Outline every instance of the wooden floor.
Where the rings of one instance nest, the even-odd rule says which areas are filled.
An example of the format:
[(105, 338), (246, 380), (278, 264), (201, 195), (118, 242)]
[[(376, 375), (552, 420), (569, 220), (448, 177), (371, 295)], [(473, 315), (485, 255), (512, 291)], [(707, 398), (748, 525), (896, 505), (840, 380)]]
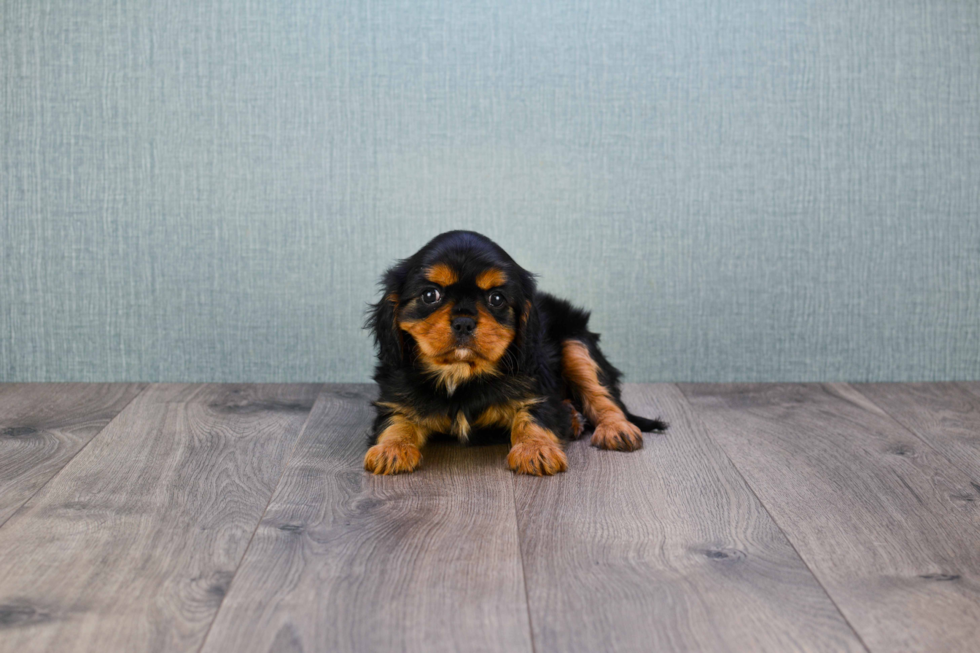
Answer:
[(375, 388), (368, 385), (0, 385), (0, 650), (5, 651), (588, 651), (977, 651), (980, 647), (980, 383), (930, 384), (631, 385), (624, 392), (635, 413), (666, 418), (673, 424), (667, 435), (647, 435), (644, 450), (630, 454), (595, 450), (585, 440), (568, 445), (569, 472), (553, 478), (514, 477), (505, 467), (506, 447), (429, 446), (420, 472), (403, 477), (372, 477), (361, 466)]

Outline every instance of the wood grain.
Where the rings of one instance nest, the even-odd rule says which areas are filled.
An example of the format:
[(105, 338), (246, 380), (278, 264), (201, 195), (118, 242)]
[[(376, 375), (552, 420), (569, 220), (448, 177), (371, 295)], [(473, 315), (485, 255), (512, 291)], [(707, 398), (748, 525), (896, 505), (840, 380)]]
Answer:
[(761, 385), (682, 385), (695, 409), (871, 651), (975, 651), (980, 632), (980, 502), (961, 499), (974, 490), (971, 479), (847, 384)]
[(0, 526), (41, 487), (49, 480), (144, 388), (139, 384), (102, 384), (53, 383), (49, 384), (0, 384)]
[(410, 475), (379, 477), (366, 473), (362, 466), (373, 409), (369, 403), (376, 393), (374, 386), (332, 386), (324, 390), (203, 648), (205, 652), (284, 651), (531, 651), (530, 637), (514, 511), (511, 476), (505, 465), (506, 448), (427, 444), (421, 469)]
[(318, 386), (272, 386), (165, 385), (148, 387), (0, 530), (0, 651), (192, 651), (200, 646), (318, 392)]
[(980, 398), (961, 384), (949, 382), (945, 383), (897, 383), (863, 384), (853, 387), (929, 445), (946, 457), (952, 464), (965, 472), (978, 484), (960, 497), (964, 501), (980, 501)]
[(958, 386), (970, 392), (975, 396), (980, 398), (980, 381), (961, 381), (956, 383)]
[(514, 480), (535, 651), (847, 651), (865, 650), (847, 623), (719, 448), (713, 443), (677, 388), (668, 384), (625, 387), (625, 401), (637, 414), (662, 415), (672, 424), (666, 435), (646, 434), (644, 448), (634, 453), (600, 451), (581, 441), (568, 445), (569, 471), (562, 476), (546, 479), (519, 477)]

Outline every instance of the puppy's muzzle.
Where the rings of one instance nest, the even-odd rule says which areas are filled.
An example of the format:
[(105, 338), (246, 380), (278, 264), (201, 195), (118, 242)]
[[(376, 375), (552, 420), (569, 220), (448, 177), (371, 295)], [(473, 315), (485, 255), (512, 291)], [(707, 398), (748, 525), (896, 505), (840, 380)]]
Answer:
[(476, 326), (476, 321), (470, 317), (460, 316), (452, 319), (451, 323), (451, 327), (456, 338), (461, 341), (467, 340), (472, 336)]

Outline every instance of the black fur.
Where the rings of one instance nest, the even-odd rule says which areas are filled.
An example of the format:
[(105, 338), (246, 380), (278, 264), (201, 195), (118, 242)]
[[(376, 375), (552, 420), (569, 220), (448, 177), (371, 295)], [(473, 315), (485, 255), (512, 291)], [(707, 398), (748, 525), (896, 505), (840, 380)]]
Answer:
[[(452, 231), (438, 235), (413, 256), (397, 263), (382, 276), (383, 297), (370, 307), (365, 327), (373, 332), (378, 351), (378, 361), (373, 379), (379, 384), (378, 413), (369, 438), (373, 444), (393, 413), (385, 404), (407, 406), (420, 415), (445, 414), (453, 417), (461, 410), (471, 424), (487, 407), (519, 399), (538, 398), (544, 399), (530, 410), (535, 420), (563, 439), (572, 439), (571, 415), (562, 400), (570, 398), (581, 413), (581, 401), (573, 389), (561, 376), (561, 342), (572, 338), (584, 343), (601, 370), (600, 380), (629, 419), (644, 431), (666, 430), (666, 423), (658, 419), (649, 419), (630, 414), (620, 399), (620, 373), (599, 350), (599, 335), (588, 330), (589, 313), (545, 292), (537, 292), (534, 275), (521, 267), (493, 241), (473, 231)], [(502, 269), (509, 279), (504, 289), (508, 310), (494, 314), (498, 321), (514, 328), (515, 336), (498, 365), (500, 375), (475, 377), (448, 394), (419, 363), (418, 346), (410, 334), (397, 328), (397, 310), (433, 284), (425, 279), (425, 269), (436, 263), (445, 263), (462, 272), (461, 283), (446, 289), (447, 299), (453, 299), (456, 312), (485, 301), (485, 293), (464, 282), (489, 267)], [(470, 440), (480, 440), (476, 432)]]

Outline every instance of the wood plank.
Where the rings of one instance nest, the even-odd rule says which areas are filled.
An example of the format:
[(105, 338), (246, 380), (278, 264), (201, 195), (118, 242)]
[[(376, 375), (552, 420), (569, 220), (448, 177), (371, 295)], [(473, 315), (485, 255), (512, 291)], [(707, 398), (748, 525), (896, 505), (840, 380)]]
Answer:
[(141, 384), (96, 384), (70, 383), (18, 384), (0, 384), (0, 525), (4, 524), (32, 495), (48, 481), (145, 387)]
[(980, 381), (961, 381), (956, 384), (970, 392), (975, 396), (980, 397)]
[(959, 497), (973, 489), (968, 477), (847, 384), (753, 385), (682, 385), (695, 409), (871, 651), (974, 651), (980, 636), (980, 502), (963, 502)]
[(514, 511), (511, 474), (506, 467), (506, 447), (467, 447), (428, 444), (420, 471), (408, 475), (377, 477), (364, 472), (362, 465), (376, 388), (369, 386), (329, 386), (323, 392), (203, 648), (205, 652), (286, 651), (530, 651), (530, 637)]
[(522, 477), (515, 478), (521, 540), (536, 651), (644, 651), (667, 650), (731, 651), (854, 651), (865, 650), (840, 613), (696, 417), (676, 386), (660, 384), (624, 387), (624, 400), (640, 414), (662, 415), (672, 424), (666, 435), (646, 435), (644, 449), (633, 453), (599, 451), (583, 440), (568, 445), (569, 470), (565, 475), (545, 479)]
[(199, 648), (318, 393), (319, 386), (162, 385), (149, 387), (127, 407), (16, 514), (0, 532), (0, 651), (187, 651)]
[[(954, 465), (972, 477), (973, 481), (980, 483), (980, 398), (958, 383), (947, 382), (943, 383), (887, 383), (854, 385), (855, 389), (924, 441), (942, 454)], [(976, 485), (961, 496), (961, 501), (980, 501), (980, 485)]]

